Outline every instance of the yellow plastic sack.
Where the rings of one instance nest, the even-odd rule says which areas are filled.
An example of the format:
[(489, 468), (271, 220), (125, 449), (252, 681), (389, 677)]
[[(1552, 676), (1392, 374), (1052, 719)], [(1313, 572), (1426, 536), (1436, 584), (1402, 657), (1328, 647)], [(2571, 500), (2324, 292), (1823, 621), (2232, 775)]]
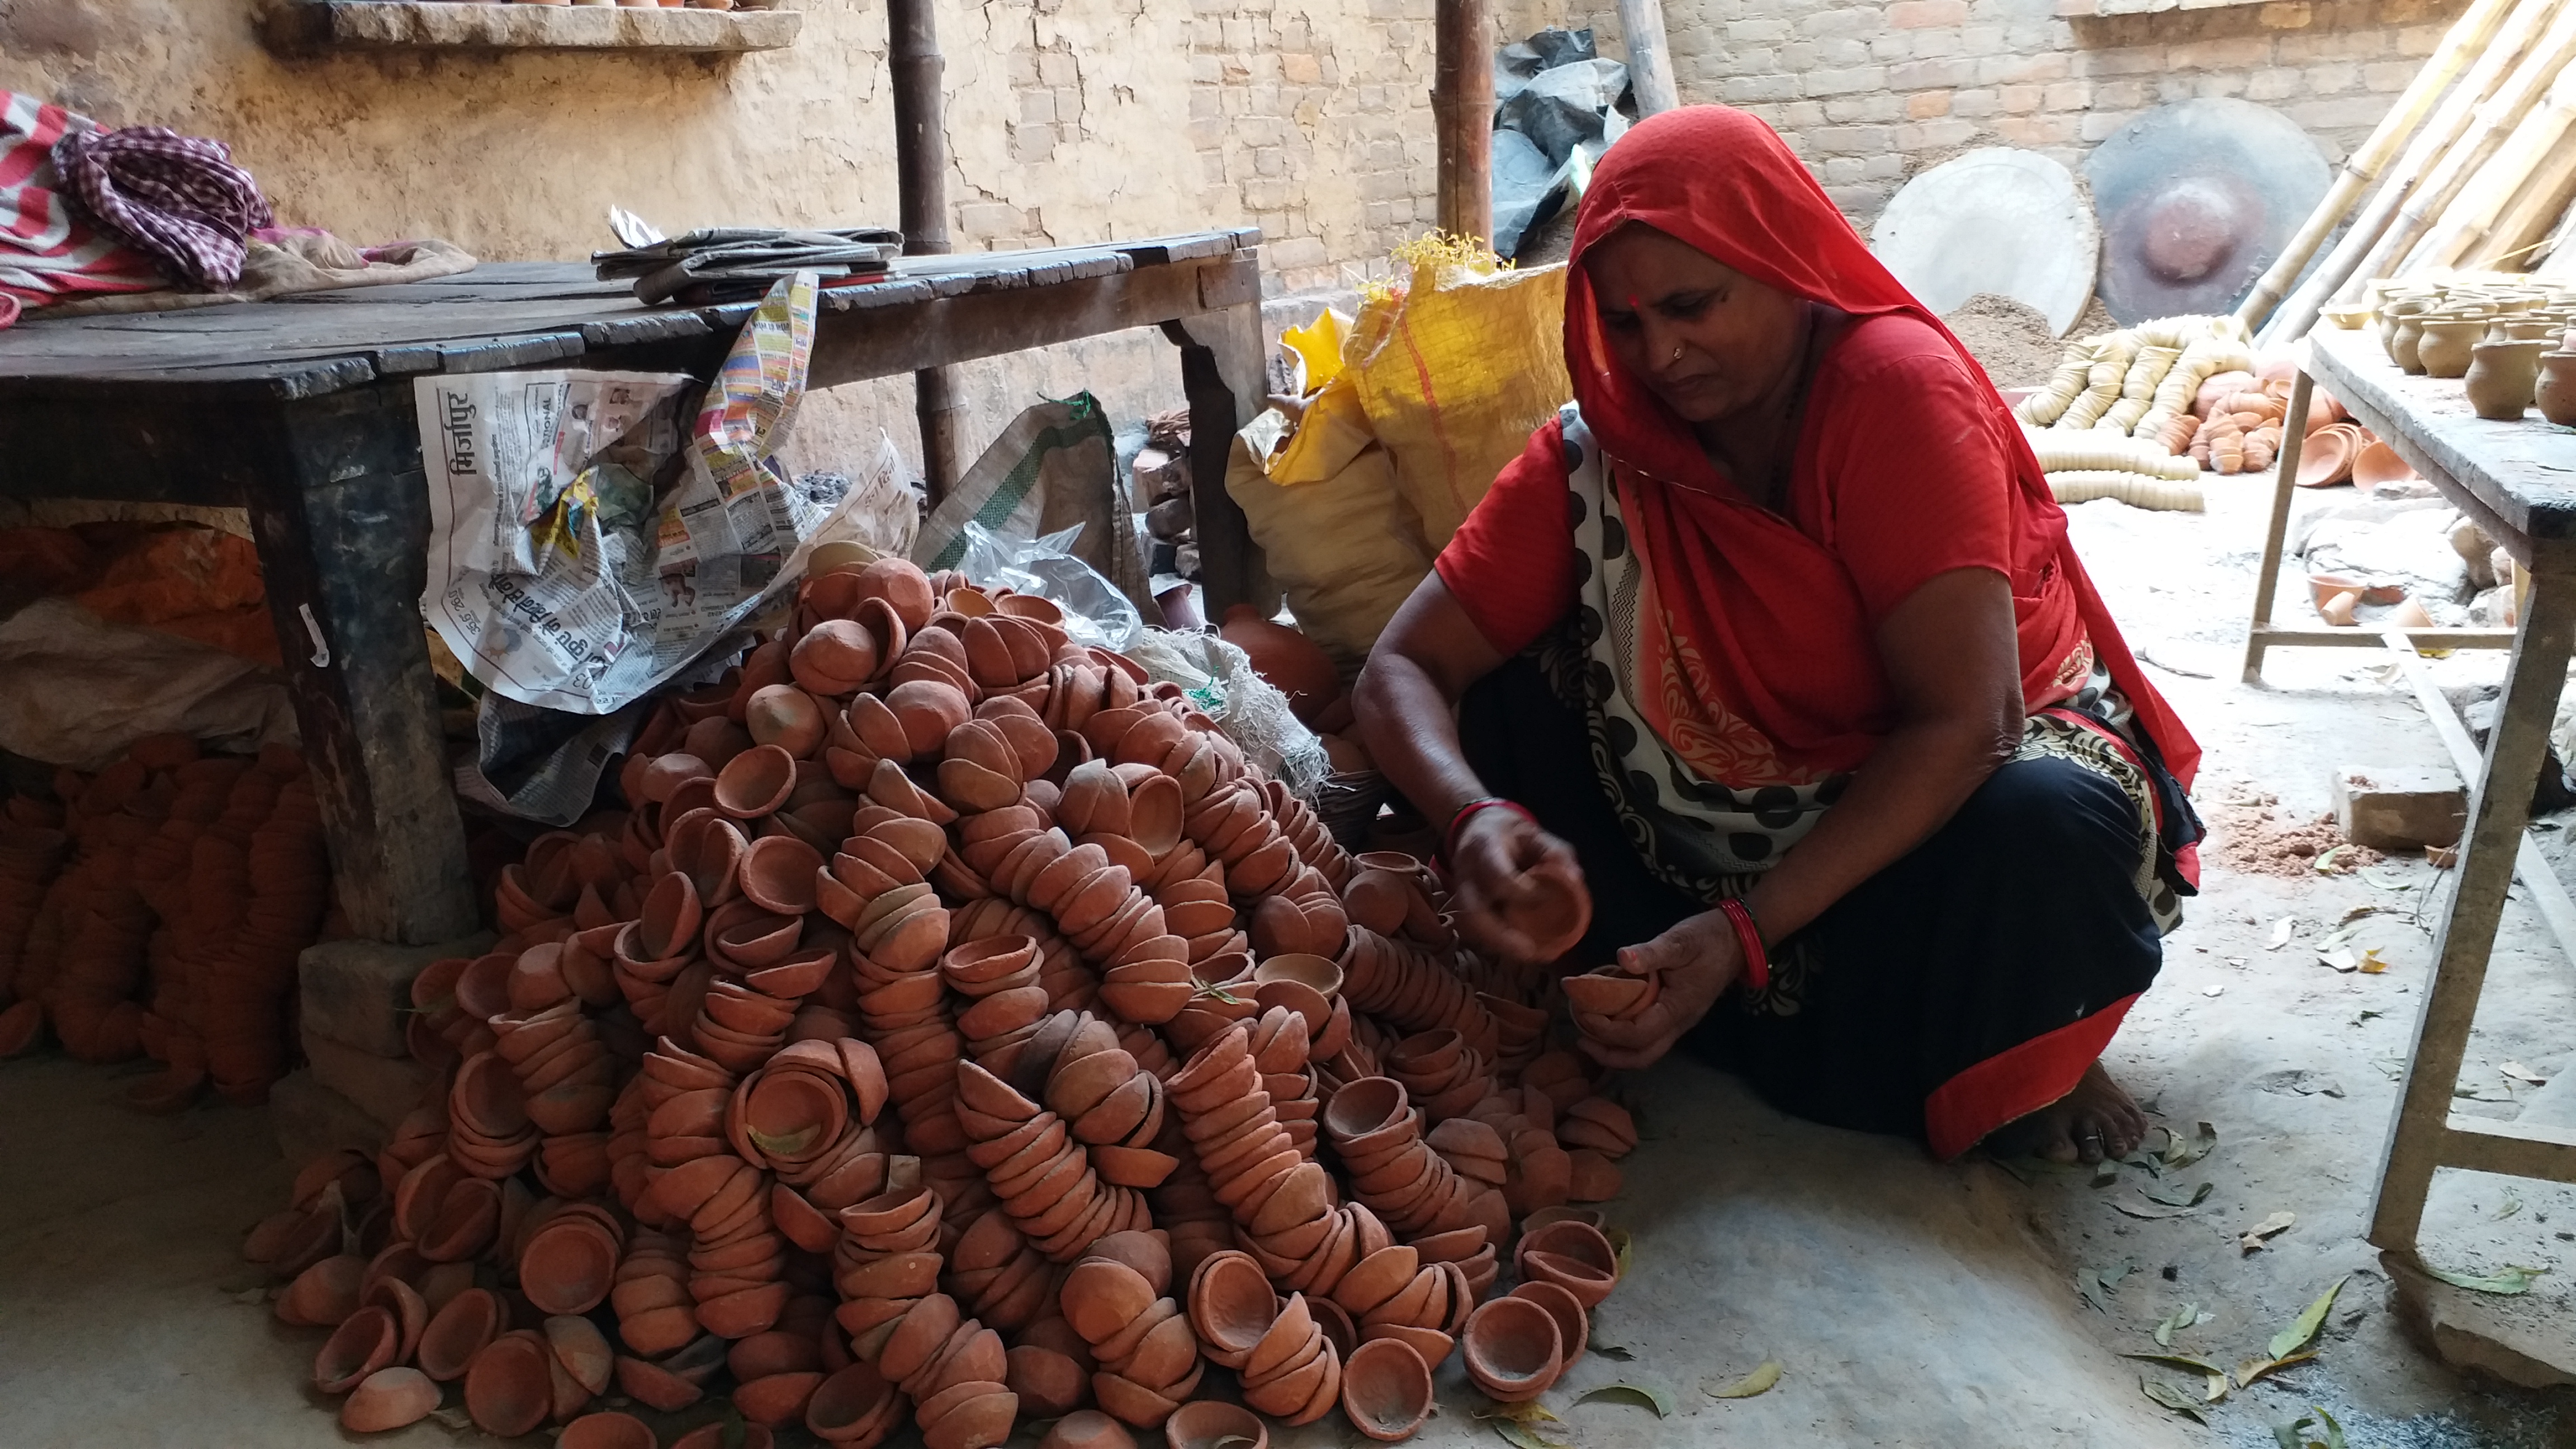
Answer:
[(1425, 557), (1435, 556), (1501, 471), (1572, 394), (1561, 351), (1565, 277), (1563, 265), (1496, 272), (1426, 260), (1415, 266), (1408, 290), (1365, 303), (1344, 351), (1345, 368), (1337, 383), (1355, 388), (1373, 434), (1392, 456), (1398, 485), (1421, 522)]
[(1392, 456), (1371, 435), (1351, 388), (1333, 385), (1314, 397), (1300, 420), (1274, 405), (1236, 434), (1230, 453), (1227, 484), (1301, 628), (1349, 678), (1355, 673), (1378, 634), (1429, 568), (1430, 553), (1420, 543), (1420, 526), (1397, 486)]

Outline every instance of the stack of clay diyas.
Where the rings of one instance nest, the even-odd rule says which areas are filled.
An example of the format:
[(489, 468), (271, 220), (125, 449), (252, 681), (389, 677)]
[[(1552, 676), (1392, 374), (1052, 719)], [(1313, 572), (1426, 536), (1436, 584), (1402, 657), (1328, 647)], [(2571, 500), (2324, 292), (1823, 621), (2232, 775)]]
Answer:
[(624, 1352), (615, 1366), (621, 1387), (630, 1397), (667, 1412), (687, 1407), (702, 1396), (704, 1384), (724, 1361), (724, 1341), (701, 1331), (687, 1287), (689, 1272), (681, 1245), (668, 1235), (638, 1229), (618, 1266), (610, 1295)]
[(959, 1063), (959, 1118), (975, 1142), (968, 1155), (984, 1172), (991, 1190), (1029, 1242), (1054, 1263), (1071, 1263), (1103, 1235), (1152, 1225), (1145, 1201), (1135, 1189), (1101, 1180), (1085, 1145), (1074, 1137), (1059, 1114), (1045, 1109), (978, 1064)]
[(1103, 1237), (1065, 1275), (1059, 1299), (1064, 1320), (1088, 1347), (1097, 1368), (1091, 1379), (1092, 1392), (1103, 1411), (1136, 1428), (1158, 1426), (1197, 1389), (1203, 1371), (1196, 1336), (1178, 1304), (1168, 1296), (1172, 1269), (1166, 1244), (1154, 1233), (1128, 1231)]
[[(56, 875), (69, 851), (70, 839), (61, 829), (19, 821), (18, 813), (41, 814), (34, 801), (14, 796), (10, 802), (11, 819), (0, 825), (0, 1000), (9, 1000), (15, 993), (19, 955), (45, 899), (47, 885)], [(34, 1043), (43, 1025), (42, 1003), (30, 997), (16, 1000), (0, 1013), (0, 1058), (16, 1055)]]
[(1246, 1406), (1294, 1425), (1311, 1424), (1333, 1408), (1342, 1391), (1342, 1353), (1300, 1292), (1278, 1300), (1260, 1266), (1246, 1253), (1220, 1253), (1202, 1261), (1189, 1286), (1189, 1317), (1207, 1358), (1236, 1371)]
[(1502, 1194), (1457, 1173), (1423, 1137), (1420, 1117), (1412, 1108), (1402, 1085), (1389, 1077), (1365, 1078), (1342, 1087), (1326, 1106), (1324, 1122), (1354, 1193), (1406, 1241), (1472, 1228), (1483, 1230), (1489, 1242), (1501, 1240), (1509, 1226)]
[(1430, 1121), (1436, 1124), (1468, 1114), (1493, 1088), (1493, 1080), (1481, 1053), (1468, 1046), (1456, 1030), (1444, 1028), (1414, 1034), (1395, 1044), (1384, 1056), (1384, 1071), (1404, 1086), (1411, 1099), (1419, 1103)]
[(1042, 1317), (1054, 1296), (1056, 1268), (1028, 1242), (1008, 1213), (997, 1206), (988, 1209), (966, 1227), (948, 1254), (946, 1280), (953, 1291), (964, 1296), (967, 1308), (979, 1319), (1001, 1330), (1018, 1332)]

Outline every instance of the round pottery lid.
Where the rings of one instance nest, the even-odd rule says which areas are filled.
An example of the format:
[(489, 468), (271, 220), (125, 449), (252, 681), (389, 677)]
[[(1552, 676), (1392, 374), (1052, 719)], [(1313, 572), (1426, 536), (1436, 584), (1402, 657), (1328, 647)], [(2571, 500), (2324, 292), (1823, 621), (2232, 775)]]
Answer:
[(2158, 107), (2122, 128), (2087, 157), (2084, 168), (2103, 233), (2099, 288), (2104, 305), (2123, 326), (2172, 315), (2225, 313), (2243, 297), (2325, 192), (2331, 176), (2327, 160), (2302, 128), (2269, 107), (2233, 98), (2204, 98)]
[(1934, 313), (1944, 316), (1981, 292), (2014, 298), (2044, 313), (2053, 332), (2061, 336), (2073, 326), (2093, 294), (2101, 245), (2094, 210), (2066, 166), (2037, 152), (1998, 147), (1975, 150), (1917, 175), (1896, 193), (1872, 229), (1872, 249), (1898, 280)]

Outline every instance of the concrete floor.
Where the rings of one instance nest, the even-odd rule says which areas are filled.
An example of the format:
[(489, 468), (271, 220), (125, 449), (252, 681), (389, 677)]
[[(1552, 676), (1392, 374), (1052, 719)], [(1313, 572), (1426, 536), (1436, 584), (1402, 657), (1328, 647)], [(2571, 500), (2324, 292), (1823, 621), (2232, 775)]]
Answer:
[[(2310, 1404), (2323, 1405), (2361, 1446), (2522, 1449), (2576, 1444), (2576, 1391), (2492, 1391), (2462, 1381), (2402, 1338), (2362, 1224), (2430, 947), (2409, 911), (2441, 881), (2419, 861), (2365, 876), (2277, 878), (2227, 868), (2229, 801), (2258, 787), (2294, 809), (2323, 811), (2329, 771), (2342, 764), (2436, 759), (2440, 748), (2409, 694), (2372, 677), (2368, 655), (2282, 655), (2261, 689), (2233, 683), (2264, 485), (2215, 481), (2208, 515), (2147, 515), (2104, 502), (2076, 509), (2077, 535), (2130, 631), (2210, 750), (2200, 795), (2216, 826), (2206, 891), (2168, 947), (2168, 970), (2110, 1050), (2112, 1068), (2172, 1123), (2214, 1122), (2221, 1146), (2182, 1178), (2216, 1188), (2188, 1217), (2142, 1222), (2116, 1211), (2151, 1180), (1929, 1163), (1915, 1146), (1790, 1122), (1707, 1069), (1674, 1061), (1632, 1082), (1646, 1136), (1612, 1217), (1636, 1233), (1633, 1277), (1597, 1314), (1596, 1341), (1628, 1348), (1632, 1361), (1591, 1354), (1544, 1400), (1564, 1421), (1539, 1430), (1583, 1449), (1705, 1444), (2142, 1449), (2213, 1443), (2260, 1449)], [(235, 1248), (242, 1230), (279, 1204), (290, 1169), (271, 1148), (265, 1114), (208, 1107), (165, 1120), (124, 1110), (118, 1075), (42, 1058), (0, 1065), (0, 1446), (306, 1446), (347, 1441), (304, 1383), (319, 1333), (276, 1326)], [(2476, 1112), (2576, 1119), (2576, 1075), (2534, 1093), (2493, 1071), (2509, 1059), (2551, 1075), (2576, 1068), (2576, 973), (2518, 906), (2509, 913), (2471, 1058)], [(2528, 1310), (2576, 1321), (2576, 1190), (2452, 1173), (2438, 1187), (2425, 1251), (2443, 1267), (2545, 1266)], [(2230, 1397), (2203, 1430), (2145, 1400), (2131, 1353), (2153, 1351), (2152, 1326), (2187, 1300), (2212, 1313), (2176, 1346), (2232, 1366), (2337, 1278), (2350, 1276), (2315, 1362)], [(2316, 935), (2360, 905), (2381, 907), (2357, 937), (2394, 963), (2381, 976), (2341, 975), (2315, 963)], [(1418, 1443), (1498, 1443), (1452, 1368), (1442, 1412)], [(1677, 1414), (1574, 1398), (1623, 1378), (1672, 1390)], [(1769, 1357), (1785, 1366), (1778, 1388), (1751, 1400), (1707, 1397)], [(2098, 1312), (2075, 1292), (2075, 1270), (2135, 1263)], [(2235, 1235), (2285, 1209), (2298, 1223), (2261, 1252), (2244, 1254)], [(425, 1424), (391, 1437), (406, 1445), (480, 1439)], [(1342, 1442), (1332, 1427), (1273, 1436), (1286, 1449)], [(2297, 918), (2292, 945), (2267, 950), (2274, 921)], [(2495, 663), (2463, 657), (2444, 669), (2472, 674)]]

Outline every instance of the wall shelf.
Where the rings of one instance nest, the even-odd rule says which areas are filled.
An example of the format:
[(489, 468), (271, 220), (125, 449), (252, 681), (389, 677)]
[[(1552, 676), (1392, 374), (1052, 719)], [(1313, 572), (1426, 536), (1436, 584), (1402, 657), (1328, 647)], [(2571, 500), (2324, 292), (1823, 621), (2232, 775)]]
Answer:
[(281, 53), (304, 54), (335, 50), (566, 51), (645, 51), (724, 54), (783, 48), (793, 43), (804, 17), (794, 10), (724, 10), (539, 3), (460, 3), (456, 0), (277, 0), (261, 20), (267, 45)]

